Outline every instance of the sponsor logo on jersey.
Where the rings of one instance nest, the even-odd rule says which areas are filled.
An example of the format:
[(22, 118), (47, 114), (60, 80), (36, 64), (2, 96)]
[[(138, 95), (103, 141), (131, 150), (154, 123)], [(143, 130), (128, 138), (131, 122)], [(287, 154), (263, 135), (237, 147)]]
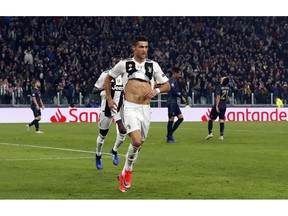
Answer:
[(112, 90), (119, 91), (121, 91), (125, 88), (121, 85), (116, 85), (112, 87)]

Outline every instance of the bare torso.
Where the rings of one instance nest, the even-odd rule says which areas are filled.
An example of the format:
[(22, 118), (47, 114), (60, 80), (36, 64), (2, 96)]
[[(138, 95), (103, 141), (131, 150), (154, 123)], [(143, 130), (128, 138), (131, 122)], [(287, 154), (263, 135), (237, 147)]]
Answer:
[(151, 98), (148, 98), (144, 96), (145, 93), (151, 89), (151, 87), (149, 83), (148, 82), (137, 79), (130, 79), (132, 80), (128, 80), (128, 81), (125, 88), (125, 100), (126, 100), (133, 103), (140, 104), (150, 104), (151, 100)]

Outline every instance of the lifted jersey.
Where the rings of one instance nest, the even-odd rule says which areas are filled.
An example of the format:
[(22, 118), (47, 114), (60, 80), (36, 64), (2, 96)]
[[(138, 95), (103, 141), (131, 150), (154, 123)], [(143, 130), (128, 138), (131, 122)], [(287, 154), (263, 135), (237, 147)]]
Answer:
[[(122, 78), (123, 77), (119, 76), (118, 77), (111, 80), (111, 95), (113, 99), (113, 100), (117, 105), (118, 109), (117, 111), (119, 112), (121, 107), (123, 103), (123, 87)], [(100, 93), (101, 99), (101, 111), (104, 112), (105, 116), (110, 117), (110, 116), (114, 116), (114, 113), (111, 113), (111, 111), (108, 105), (108, 103), (106, 99), (106, 93), (104, 90)], [(103, 71), (94, 86), (97, 88), (104, 88), (104, 84), (105, 78), (108, 73), (108, 71)]]
[(109, 75), (115, 78), (119, 76), (123, 76), (123, 86), (125, 87), (129, 79), (138, 79), (146, 81), (150, 83), (152, 89), (154, 85), (155, 80), (158, 84), (162, 84), (168, 81), (168, 79), (162, 70), (157, 62), (147, 59), (145, 59), (145, 61), (141, 63), (137, 62), (134, 58), (130, 58), (128, 59), (122, 60), (115, 65), (109, 72)]

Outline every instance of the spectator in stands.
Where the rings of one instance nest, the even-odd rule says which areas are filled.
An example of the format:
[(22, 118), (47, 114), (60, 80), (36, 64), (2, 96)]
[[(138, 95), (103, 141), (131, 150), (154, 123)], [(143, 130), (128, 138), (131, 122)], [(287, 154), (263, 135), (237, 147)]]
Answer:
[[(185, 80), (189, 83), (188, 92), (188, 99), (195, 90), (195, 103), (207, 102), (207, 85), (215, 86), (215, 81), (224, 74), (232, 74), (238, 90), (238, 101), (244, 104), (244, 94), (245, 84), (250, 82), (251, 93), (258, 92), (262, 81), (269, 94), (273, 92), (273, 85), (278, 82), (282, 89), (284, 84), (288, 79), (288, 56), (287, 27), (288, 17), (283, 17), (12, 17), (8, 20), (0, 17), (0, 76), (2, 80), (7, 79), (15, 88), (16, 84), (12, 82), (13, 75), (20, 80), (24, 91), (26, 85), (25, 80), (40, 79), (40, 73), (44, 78), (43, 98), (52, 103), (54, 98), (57, 94), (56, 89), (63, 76), (76, 87), (77, 82), (81, 91), (87, 88), (83, 84), (94, 83), (100, 75), (99, 71), (108, 69), (111, 57), (116, 49), (122, 57), (130, 57), (127, 44), (136, 32), (141, 34), (145, 33), (150, 39), (150, 54), (149, 58), (157, 60), (160, 64), (163, 71), (169, 71), (172, 66), (181, 66)], [(25, 63), (25, 54), (28, 58), (29, 53), (24, 54), (24, 51), (29, 49), (34, 60), (34, 64), (28, 67)], [(82, 93), (85, 101), (89, 101), (89, 91)], [(51, 78), (50, 70), (54, 81), (46, 81)], [(132, 28), (132, 32), (126, 30)]]
[(29, 45), (27, 49), (27, 50), (24, 51), (24, 63), (26, 67), (25, 68), (28, 73), (27, 77), (28, 76), (29, 78), (30, 74), (33, 74), (34, 72), (34, 59), (32, 53), (31, 47)]

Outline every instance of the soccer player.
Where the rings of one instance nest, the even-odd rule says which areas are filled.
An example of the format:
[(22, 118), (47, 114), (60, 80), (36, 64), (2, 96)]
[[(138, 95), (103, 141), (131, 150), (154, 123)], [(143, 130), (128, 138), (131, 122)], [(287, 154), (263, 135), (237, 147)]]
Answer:
[[(132, 175), (133, 165), (137, 158), (140, 149), (147, 137), (150, 124), (150, 106), (151, 98), (162, 92), (168, 92), (170, 89), (170, 85), (166, 76), (163, 72), (158, 63), (152, 60), (146, 58), (148, 53), (148, 41), (146, 37), (141, 36), (137, 36), (134, 40), (132, 44), (133, 58), (122, 60), (111, 69), (105, 79), (105, 92), (106, 90), (108, 104), (112, 112), (117, 112), (117, 104), (113, 101), (111, 91), (111, 80), (118, 77), (120, 74), (123, 78), (124, 93), (124, 123), (130, 138), (130, 144), (126, 156), (125, 164), (123, 170), (118, 176), (120, 187), (119, 186), (120, 191), (125, 192), (131, 187), (132, 181)], [(161, 87), (155, 89), (153, 88), (155, 80)]]
[[(110, 152), (112, 156), (113, 162), (115, 166), (119, 164), (118, 154), (117, 153), (118, 149), (125, 139), (126, 134), (126, 130), (121, 119), (120, 113), (123, 102), (123, 88), (122, 79), (121, 75), (116, 78), (111, 80), (111, 92), (113, 100), (117, 105), (118, 109), (117, 108), (117, 113), (112, 113), (108, 105), (106, 98), (106, 94), (104, 90), (104, 82), (105, 78), (108, 73), (108, 69), (107, 71), (102, 72), (100, 76), (94, 86), (93, 93), (95, 94), (100, 93), (101, 99), (101, 111), (98, 124), (100, 130), (96, 142), (96, 166), (99, 170), (103, 169), (102, 160), (102, 151), (105, 139), (107, 135), (112, 124), (112, 119), (114, 118), (116, 122), (116, 126), (117, 134), (115, 143), (113, 147)], [(121, 56), (116, 56), (112, 58), (112, 62), (113, 66), (121, 60)]]
[[(179, 98), (183, 100), (184, 103), (186, 103), (186, 99), (182, 96), (178, 86), (178, 79), (181, 78), (181, 72), (179, 68), (174, 66), (173, 71), (173, 75), (169, 78), (169, 82), (171, 87), (170, 91), (168, 92), (167, 99), (168, 115), (167, 132), (167, 143), (174, 143), (178, 142), (174, 139), (173, 134), (179, 126), (183, 121), (183, 116), (179, 107), (177, 99)], [(174, 119), (176, 115), (177, 116), (177, 120), (174, 124)]]
[(217, 85), (216, 90), (216, 102), (214, 106), (213, 106), (209, 116), (208, 127), (208, 136), (206, 137), (206, 141), (207, 140), (213, 137), (212, 131), (213, 125), (213, 121), (217, 119), (218, 115), (219, 117), (220, 131), (220, 135), (219, 139), (222, 140), (224, 140), (224, 119), (226, 110), (226, 106), (228, 98), (230, 87), (228, 86), (229, 80), (229, 78), (227, 77), (222, 77), (219, 85)]
[(32, 86), (31, 94), (32, 98), (31, 108), (33, 112), (35, 118), (31, 123), (26, 125), (28, 131), (30, 131), (30, 127), (34, 125), (35, 125), (36, 133), (40, 134), (41, 133), (45, 133), (39, 130), (39, 122), (41, 119), (41, 108), (44, 109), (45, 107), (41, 98), (41, 94), (40, 90), (41, 86), (41, 82), (39, 80), (35, 80), (32, 84), (33, 88)]

